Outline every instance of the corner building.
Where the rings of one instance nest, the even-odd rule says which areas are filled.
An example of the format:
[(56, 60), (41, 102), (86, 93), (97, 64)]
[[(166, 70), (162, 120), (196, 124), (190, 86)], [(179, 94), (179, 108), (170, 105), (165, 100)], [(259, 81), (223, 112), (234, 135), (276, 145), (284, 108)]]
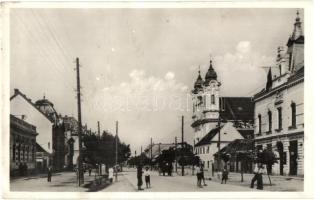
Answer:
[(255, 123), (255, 128), (254, 132), (255, 140), (255, 145), (257, 149), (269, 149), (273, 151), (279, 159), (278, 163), (272, 166), (272, 174), (283, 175), (295, 175), (304, 176), (304, 37), (301, 24), (301, 20), (297, 11), (297, 16), (294, 25), (294, 29), (292, 34), (287, 43), (287, 50), (282, 54), (282, 48), (278, 48), (278, 53), (276, 62), (276, 66), (270, 68), (268, 72), (266, 86), (262, 91), (254, 95), (255, 111), (254, 115)]

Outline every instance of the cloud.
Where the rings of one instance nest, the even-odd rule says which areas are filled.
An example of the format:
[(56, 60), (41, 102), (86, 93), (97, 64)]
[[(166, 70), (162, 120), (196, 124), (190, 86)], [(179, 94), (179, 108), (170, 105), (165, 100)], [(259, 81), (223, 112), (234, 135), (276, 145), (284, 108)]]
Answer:
[(251, 43), (248, 41), (240, 41), (237, 45), (236, 49), (240, 54), (244, 54), (250, 52), (251, 48)]
[[(97, 94), (97, 95), (93, 100), (93, 104), (99, 106), (103, 107), (98, 109), (115, 112), (123, 111), (121, 112), (130, 111), (150, 111), (155, 110), (157, 111), (171, 109), (169, 106), (174, 98), (184, 99), (188, 88), (185, 84), (175, 81), (175, 75), (172, 71), (167, 72), (163, 78), (154, 76), (147, 76), (144, 70), (133, 69), (129, 74), (130, 80), (111, 86), (103, 88), (101, 93)], [(164, 105), (161, 107), (156, 108), (156, 101), (162, 102)]]
[(172, 72), (170, 71), (166, 73), (165, 78), (167, 80), (173, 80), (175, 76), (176, 75)]

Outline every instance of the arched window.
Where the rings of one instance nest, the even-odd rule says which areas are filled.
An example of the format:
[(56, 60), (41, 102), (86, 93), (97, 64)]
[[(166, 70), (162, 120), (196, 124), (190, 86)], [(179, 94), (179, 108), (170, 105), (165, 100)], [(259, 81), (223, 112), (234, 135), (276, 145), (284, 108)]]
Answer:
[(272, 115), (271, 111), (268, 111), (268, 123), (269, 127), (268, 128), (268, 132), (271, 132), (272, 128)]
[(258, 117), (258, 133), (261, 134), (261, 125), (262, 123), (261, 118), (261, 114), (259, 114)]
[(293, 102), (291, 105), (291, 117), (292, 121), (291, 125), (294, 129), (296, 126), (296, 104)]
[(211, 97), (211, 104), (215, 104), (215, 95), (212, 94)]

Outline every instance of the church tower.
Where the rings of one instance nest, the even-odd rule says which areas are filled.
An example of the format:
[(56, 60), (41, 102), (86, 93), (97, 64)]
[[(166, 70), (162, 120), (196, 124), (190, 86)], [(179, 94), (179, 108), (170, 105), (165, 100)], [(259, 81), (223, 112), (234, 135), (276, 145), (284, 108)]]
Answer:
[(210, 60), (210, 65), (205, 77), (204, 87), (204, 103), (205, 101), (204, 109), (203, 114), (204, 112), (204, 118), (207, 123), (204, 126), (205, 135), (206, 134), (212, 129), (216, 127), (218, 122), (219, 116), (219, 109), (220, 101), (219, 103), (220, 91), (220, 82), (217, 81), (217, 74), (214, 69), (213, 67), (212, 60)]
[(193, 116), (192, 116), (193, 122), (191, 126), (193, 127), (195, 133), (194, 138), (195, 144), (209, 132), (209, 131), (217, 126), (219, 115), (219, 88), (221, 84), (217, 80), (217, 75), (213, 67), (212, 60), (210, 60), (210, 65), (208, 70), (205, 76), (204, 82), (201, 76), (200, 70), (196, 81), (194, 85), (194, 90), (192, 90)]
[(302, 27), (302, 23), (299, 15), (299, 11), (297, 11), (297, 16), (295, 20), (293, 32), (291, 36), (289, 38), (287, 44), (288, 49), (287, 50), (287, 57), (288, 63), (287, 70), (291, 73), (293, 73), (303, 66), (304, 60), (304, 37)]

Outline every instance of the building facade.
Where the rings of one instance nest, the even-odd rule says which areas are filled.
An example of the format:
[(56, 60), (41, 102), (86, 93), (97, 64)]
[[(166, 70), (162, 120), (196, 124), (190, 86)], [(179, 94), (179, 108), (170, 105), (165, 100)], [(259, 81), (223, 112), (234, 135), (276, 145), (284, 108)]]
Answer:
[(36, 127), (15, 116), (10, 115), (10, 176), (24, 175), (33, 173), (36, 169), (36, 158), (35, 160), (36, 152), (36, 137), (38, 134), (36, 131)]
[(192, 92), (193, 113), (192, 116), (193, 122), (191, 125), (194, 130), (194, 151), (201, 159), (206, 169), (212, 170), (214, 163), (214, 155), (218, 150), (234, 140), (247, 138), (253, 136), (253, 112), (254, 106), (250, 97), (221, 97), (220, 90), (221, 83), (217, 79), (217, 74), (213, 67), (212, 61), (210, 59), (210, 66), (205, 76), (205, 80), (203, 81), (200, 70)]
[(282, 53), (282, 48), (278, 48), (278, 53), (276, 62), (276, 66), (270, 68), (268, 73), (266, 87), (261, 91), (254, 95), (255, 109), (255, 129), (254, 131), (256, 148), (261, 149), (267, 148), (275, 152), (279, 160), (278, 164), (273, 165), (272, 170), (272, 174), (289, 175), (304, 175), (304, 170), (303, 166), (304, 162), (304, 37), (301, 24), (301, 20), (298, 12), (297, 14), (293, 32), (287, 43), (287, 50)]

